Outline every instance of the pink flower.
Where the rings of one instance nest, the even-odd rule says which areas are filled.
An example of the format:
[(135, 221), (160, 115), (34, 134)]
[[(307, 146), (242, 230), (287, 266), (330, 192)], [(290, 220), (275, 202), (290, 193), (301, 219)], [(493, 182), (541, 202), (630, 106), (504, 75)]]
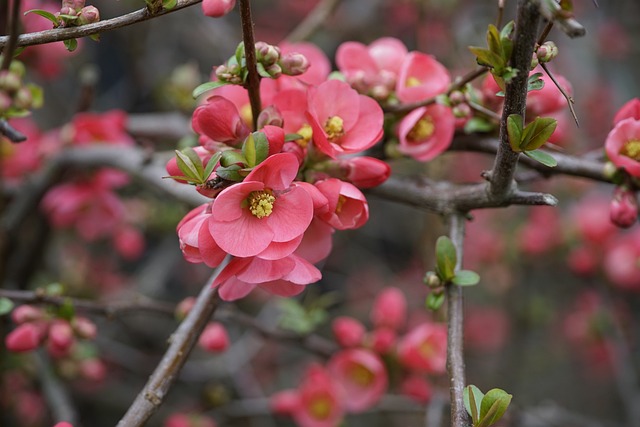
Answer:
[[(544, 82), (543, 88), (539, 90), (533, 90), (528, 93), (527, 100), (527, 107), (528, 115), (533, 117), (538, 116), (544, 116), (565, 109), (568, 105), (566, 100), (558, 88), (548, 75), (544, 73), (541, 68), (537, 68), (530, 73), (543, 72), (543, 76), (541, 78)], [(570, 97), (572, 94), (572, 87), (569, 81), (561, 75), (555, 74), (554, 76), (559, 84), (567, 93)]]
[(91, 381), (97, 382), (104, 381), (106, 377), (107, 373), (107, 368), (102, 360), (95, 358), (83, 359), (79, 367), (82, 377)]
[(118, 229), (115, 233), (113, 237), (114, 246), (118, 253), (126, 260), (135, 260), (140, 258), (145, 248), (145, 242), (143, 234), (136, 228), (129, 226), (125, 226)]
[(328, 363), (328, 369), (331, 374), (342, 390), (345, 408), (350, 412), (361, 412), (375, 405), (386, 391), (388, 385), (387, 372), (382, 361), (376, 354), (364, 349), (346, 349), (334, 355)]
[(558, 211), (554, 209), (546, 209), (541, 207), (530, 210), (530, 214), (529, 219), (521, 229), (518, 234), (518, 239), (519, 245), (523, 252), (530, 254), (541, 254), (548, 251), (562, 243), (562, 229), (559, 216)]
[(355, 229), (364, 225), (368, 219), (368, 205), (365, 196), (353, 185), (334, 178), (330, 178), (319, 182), (314, 185), (328, 198), (328, 209), (325, 213), (318, 215), (319, 218), (338, 230)]
[(386, 354), (392, 351), (396, 343), (397, 339), (397, 335), (395, 330), (385, 327), (380, 327), (373, 330), (370, 336), (370, 345), (373, 350), (377, 353), (382, 354)]
[(347, 84), (338, 80), (329, 80), (318, 86), (315, 91), (309, 92), (307, 118), (313, 131), (313, 141), (316, 148), (321, 152), (333, 158), (338, 154), (346, 154), (360, 152), (373, 146), (382, 137), (383, 112), (378, 103), (369, 97), (359, 94)]
[(617, 123), (608, 135), (605, 142), (605, 150), (610, 161), (620, 168), (624, 168), (630, 174), (636, 177), (640, 177), (640, 121), (632, 118), (627, 118)]
[(282, 76), (274, 81), (278, 82), (283, 89), (295, 86), (300, 88), (300, 85), (295, 85), (291, 82), (300, 82), (306, 85), (318, 85), (325, 81), (331, 70), (331, 65), (329, 60), (321, 49), (311, 43), (304, 42), (294, 43), (283, 42), (279, 44), (282, 56), (292, 53), (298, 53), (304, 55), (310, 63), (308, 70), (304, 73), (294, 77), (286, 76)]
[(209, 352), (216, 353), (224, 352), (229, 347), (229, 338), (225, 328), (220, 322), (209, 322), (201, 334), (198, 342), (199, 346)]
[(425, 107), (421, 107), (413, 111), (403, 118), (398, 129), (400, 143), (398, 148), (401, 153), (408, 155), (420, 161), (427, 161), (431, 160), (445, 151), (452, 142), (455, 129), (455, 118), (450, 108), (437, 104)]
[(447, 90), (451, 80), (448, 70), (435, 59), (431, 56), (420, 52), (410, 52), (405, 59), (400, 70), (396, 86), (396, 93), (399, 100), (404, 103), (408, 103), (421, 101), (445, 92)]
[(73, 425), (67, 422), (60, 422), (56, 424), (55, 423), (54, 427), (73, 427)]
[(613, 122), (614, 126), (619, 122), (623, 120), (628, 118), (632, 118), (635, 120), (640, 120), (640, 99), (634, 98), (626, 103), (619, 109), (614, 117)]
[(212, 96), (206, 100), (205, 104), (199, 106), (194, 112), (192, 118), (192, 126), (195, 132), (199, 134), (204, 135), (212, 140), (234, 146), (240, 144), (248, 136), (250, 132), (249, 128), (242, 119), (235, 105), (227, 99), (221, 96)]
[(332, 331), (339, 345), (346, 348), (359, 346), (362, 342), (365, 334), (365, 328), (363, 324), (355, 318), (345, 316), (341, 316), (334, 319), (332, 323)]
[(26, 352), (31, 351), (38, 347), (42, 339), (41, 330), (35, 323), (23, 323), (6, 336), (5, 341), (6, 348), (10, 351), (15, 352)]
[(197, 263), (203, 262), (210, 267), (217, 267), (222, 261), (227, 254), (217, 244), (209, 232), (209, 221), (211, 217), (211, 213), (209, 210), (210, 205), (207, 204), (196, 208), (191, 211), (181, 220), (177, 226), (177, 232), (179, 239), (181, 249), (185, 258), (188, 262)]
[(102, 143), (128, 145), (134, 145), (134, 140), (126, 131), (127, 115), (124, 111), (118, 110), (113, 110), (103, 113), (80, 113), (75, 115), (70, 125), (72, 132), (72, 140), (74, 144), (81, 145), (86, 145), (96, 143)]
[(589, 196), (581, 201), (572, 212), (571, 221), (575, 226), (580, 236), (587, 241), (596, 245), (602, 245), (612, 238), (617, 232), (616, 226), (611, 223), (609, 209), (610, 201), (608, 198), (600, 196)]
[(344, 411), (342, 399), (338, 388), (327, 371), (319, 365), (312, 365), (308, 369), (298, 389), (300, 404), (295, 409), (293, 413), (293, 417), (296, 423), (302, 427), (336, 427), (342, 419)]
[(423, 323), (411, 330), (408, 334), (403, 337), (398, 345), (398, 357), (401, 363), (407, 368), (421, 372), (438, 374), (445, 372), (446, 362), (446, 353), (447, 337), (446, 326), (437, 324), (427, 323)]
[(220, 273), (212, 285), (219, 286), (219, 294), (222, 299), (228, 301), (239, 299), (244, 297), (257, 287), (280, 296), (292, 296), (301, 293), (306, 285), (318, 281), (321, 277), (319, 270), (307, 261), (294, 253), (283, 258), (269, 260), (256, 257), (244, 258), (234, 258), (229, 263)]
[(344, 180), (350, 182), (360, 188), (366, 189), (375, 187), (381, 184), (387, 180), (391, 173), (391, 169), (388, 163), (375, 158), (364, 156), (342, 159), (338, 162), (345, 171)]
[(237, 0), (203, 0), (202, 5), (203, 13), (207, 16), (215, 18), (221, 17), (229, 13), (235, 6)]
[(39, 308), (29, 305), (24, 304), (17, 307), (11, 312), (11, 317), (14, 323), (19, 324), (40, 320), (45, 316), (45, 313)]
[(371, 320), (376, 327), (388, 327), (395, 330), (399, 329), (406, 323), (407, 317), (407, 303), (404, 293), (397, 288), (389, 287), (382, 290), (377, 296), (374, 302), (371, 313)]
[(54, 357), (61, 356), (68, 354), (72, 345), (74, 344), (75, 340), (72, 328), (68, 321), (60, 320), (55, 320), (49, 327), (47, 346), (49, 351)]
[(426, 403), (430, 401), (433, 393), (429, 382), (423, 377), (415, 375), (410, 375), (401, 382), (400, 387), (401, 393), (422, 404)]
[(298, 391), (290, 389), (292, 390), (283, 390), (271, 396), (269, 405), (272, 412), (277, 415), (286, 416), (292, 416), (295, 411), (299, 408), (300, 402)]
[(611, 221), (619, 227), (624, 228), (628, 228), (634, 225), (638, 220), (638, 203), (635, 191), (633, 191), (623, 187), (616, 187), (610, 209), (610, 215)]
[(624, 290), (640, 291), (640, 229), (635, 229), (634, 233), (628, 234), (612, 243), (610, 247), (607, 248), (603, 264), (604, 270), (606, 275), (613, 284), (618, 288)]
[(299, 186), (291, 185), (298, 172), (298, 162), (294, 155), (289, 153), (280, 153), (269, 157), (252, 171), (243, 182), (234, 185), (222, 191), (214, 201), (209, 227), (210, 232), (217, 244), (229, 254), (240, 257), (249, 257), (261, 254), (263, 258), (275, 259), (289, 255), (298, 245), (313, 216), (313, 202), (309, 193)]

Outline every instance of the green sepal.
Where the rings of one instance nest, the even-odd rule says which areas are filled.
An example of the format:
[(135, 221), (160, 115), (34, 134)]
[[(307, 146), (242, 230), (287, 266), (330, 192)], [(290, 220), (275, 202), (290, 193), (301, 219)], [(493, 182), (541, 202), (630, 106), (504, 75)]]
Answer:
[(459, 286), (472, 286), (478, 284), (480, 280), (480, 276), (476, 272), (468, 270), (463, 270), (456, 272), (454, 278), (452, 279), (452, 283)]
[(535, 73), (531, 75), (530, 75), (528, 79), (527, 88), (528, 92), (535, 90), (540, 90), (544, 87), (545, 83), (542, 79), (542, 73)]
[(225, 167), (221, 167), (216, 170), (216, 174), (221, 178), (230, 181), (239, 182), (243, 180), (243, 176), (239, 172), (242, 166), (235, 164)]
[(437, 311), (442, 305), (444, 302), (445, 296), (443, 292), (439, 292), (441, 293), (431, 293), (426, 297), (425, 304), (426, 308), (433, 311)]
[(76, 39), (69, 39), (63, 41), (64, 45), (70, 53), (77, 49), (78, 44)]
[(246, 165), (252, 167), (256, 165), (256, 145), (254, 135), (252, 132), (245, 140), (242, 146), (242, 153), (246, 161)]
[(519, 152), (523, 150), (520, 147), (522, 139), (523, 127), (523, 119), (521, 115), (516, 114), (512, 114), (507, 117), (507, 130), (509, 141), (511, 147), (514, 152)]
[(520, 145), (520, 149), (523, 151), (533, 151), (544, 145), (555, 130), (557, 126), (557, 120), (550, 118), (543, 118), (537, 117), (534, 121), (528, 124), (523, 130)]
[(505, 392), (504, 390), (495, 388), (487, 392), (482, 399), (479, 420), (476, 427), (487, 427), (494, 424), (502, 418), (508, 407), (511, 401), (513, 396)]
[(273, 78), (266, 70), (263, 64), (259, 62), (256, 65), (257, 70), (259, 75), (264, 78)]
[(245, 166), (248, 162), (242, 153), (236, 150), (229, 150), (223, 152), (220, 159), (220, 163), (222, 167), (227, 168), (233, 165), (238, 165), (239, 169)]
[(25, 11), (23, 15), (26, 15), (30, 13), (34, 13), (43, 17), (47, 19), (53, 23), (55, 28), (59, 27), (59, 22), (57, 17), (52, 13), (45, 10), (37, 9), (33, 9), (31, 10)]
[(94, 34), (89, 35), (89, 36), (90, 39), (96, 42), (99, 42), (100, 40), (100, 35), (99, 33), (96, 33)]
[(451, 240), (446, 236), (442, 236), (437, 239), (436, 246), (436, 266), (438, 275), (443, 282), (449, 282), (454, 278), (457, 259), (456, 249)]
[(175, 8), (177, 4), (177, 0), (162, 0), (162, 5), (164, 10), (170, 10)]
[(476, 425), (479, 420), (480, 410), (482, 400), (485, 395), (481, 392), (479, 388), (474, 385), (468, 385), (463, 392), (463, 399), (465, 407), (467, 411), (472, 418), (472, 422), (474, 426)]
[(192, 93), (193, 98), (196, 98), (206, 92), (217, 88), (225, 85), (229, 84), (228, 82), (218, 81), (214, 81), (212, 82), (207, 82), (200, 85), (195, 88)]
[(240, 42), (237, 46), (234, 54), (234, 58), (237, 64), (241, 64), (243, 60), (245, 55), (244, 42)]
[(285, 142), (289, 142), (294, 141), (301, 139), (302, 139), (302, 135), (295, 133), (291, 133), (289, 134), (285, 134)]
[(557, 160), (549, 154), (541, 150), (534, 150), (532, 151), (525, 151), (524, 153), (525, 155), (542, 164), (549, 167), (557, 167)]
[(1, 297), (0, 300), (0, 316), (10, 313), (13, 310), (14, 304), (12, 301), (7, 298)]

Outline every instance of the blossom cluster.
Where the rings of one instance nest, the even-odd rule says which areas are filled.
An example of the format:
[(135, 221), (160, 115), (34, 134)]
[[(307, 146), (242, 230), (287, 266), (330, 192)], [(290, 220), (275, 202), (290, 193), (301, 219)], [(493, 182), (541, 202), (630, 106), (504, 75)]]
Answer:
[[(358, 413), (373, 407), (396, 381), (400, 392), (421, 403), (429, 402), (432, 392), (426, 375), (439, 375), (445, 373), (446, 351), (446, 326), (430, 322), (423, 322), (413, 326), (401, 335), (407, 326), (407, 302), (403, 293), (397, 288), (390, 287), (381, 290), (374, 303), (370, 314), (373, 330), (367, 331), (363, 323), (352, 317), (338, 317), (333, 322), (332, 327), (335, 338), (340, 348), (325, 365), (315, 364), (309, 366), (297, 389), (280, 391), (271, 397), (271, 408), (276, 414), (290, 416), (300, 427), (329, 427), (339, 425), (345, 413)], [(391, 370), (395, 374), (392, 381)]]

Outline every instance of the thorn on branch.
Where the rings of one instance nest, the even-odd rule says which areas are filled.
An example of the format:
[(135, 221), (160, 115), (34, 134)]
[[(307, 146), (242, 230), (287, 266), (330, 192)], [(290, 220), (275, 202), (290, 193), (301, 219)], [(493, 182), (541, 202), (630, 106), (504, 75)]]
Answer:
[(574, 107), (574, 99), (570, 96), (568, 94), (562, 86), (558, 82), (548, 68), (546, 64), (541, 62), (540, 65), (559, 90), (564, 97), (567, 101), (570, 111), (575, 122), (577, 127), (580, 128), (579, 123)]

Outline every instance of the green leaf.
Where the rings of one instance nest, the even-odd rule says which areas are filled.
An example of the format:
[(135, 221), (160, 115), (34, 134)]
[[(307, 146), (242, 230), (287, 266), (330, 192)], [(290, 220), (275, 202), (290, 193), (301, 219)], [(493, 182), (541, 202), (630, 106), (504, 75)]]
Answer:
[(186, 147), (179, 151), (187, 156), (195, 167), (199, 178), (207, 178), (204, 176), (204, 167), (201, 159), (192, 147)]
[(196, 166), (192, 161), (191, 158), (182, 152), (175, 149), (177, 165), (181, 171), (185, 174), (186, 177), (190, 178), (196, 182), (201, 183), (201, 175), (198, 170)]
[(213, 171), (216, 165), (220, 159), (222, 153), (218, 152), (215, 155), (210, 158), (204, 170), (203, 176), (205, 180), (209, 179), (209, 177)]
[(425, 304), (426, 308), (430, 310), (435, 311), (439, 309), (442, 305), (444, 301), (445, 297), (444, 292), (439, 292), (441, 293), (431, 293), (426, 297)]
[(480, 280), (480, 276), (476, 272), (468, 270), (462, 270), (457, 272), (451, 282), (459, 286), (472, 286), (477, 284)]
[(532, 151), (525, 151), (524, 154), (529, 157), (548, 167), (556, 167), (557, 163), (556, 159), (549, 154), (543, 151), (539, 150), (534, 150)]
[(245, 166), (248, 162), (241, 152), (234, 150), (229, 150), (223, 152), (221, 156), (220, 162), (223, 167), (228, 167), (234, 165), (238, 165), (239, 169)]
[(483, 133), (492, 131), (495, 127), (493, 123), (483, 118), (479, 117), (473, 117), (465, 123), (464, 132), (468, 134), (475, 133)]
[(272, 77), (266, 70), (263, 64), (259, 62), (256, 65), (256, 66), (258, 73), (261, 77), (268, 78), (272, 78)]
[(500, 38), (503, 40), (509, 38), (513, 32), (515, 27), (515, 22), (512, 20), (506, 24), (502, 29), (500, 33)]
[(242, 153), (246, 160), (246, 164), (250, 167), (256, 166), (256, 151), (254, 135), (252, 132), (245, 140), (242, 146)]
[(78, 44), (76, 39), (71, 39), (67, 40), (62, 41), (69, 52), (74, 52), (72, 51), (76, 50)]
[(493, 52), (481, 47), (470, 46), (469, 49), (477, 58), (477, 64), (494, 68), (500, 70), (504, 68), (505, 64), (502, 58)]
[(292, 133), (290, 134), (286, 134), (285, 137), (285, 142), (289, 142), (299, 140), (297, 139), (302, 139), (302, 135), (296, 133)]
[(526, 151), (530, 151), (535, 150), (544, 145), (555, 130), (557, 126), (557, 120), (550, 118), (543, 118), (537, 117), (534, 121), (528, 124), (525, 128), (522, 134), (522, 139), (520, 145), (521, 150)]
[(57, 17), (52, 13), (45, 10), (37, 9), (33, 9), (25, 12), (24, 11), (24, 15), (26, 15), (30, 13), (34, 13), (43, 17), (49, 20), (54, 24), (54, 28), (55, 28), (59, 26), (59, 22)]
[(465, 407), (467, 411), (472, 418), (473, 425), (476, 425), (479, 419), (480, 409), (480, 405), (484, 395), (479, 388), (474, 385), (470, 385), (464, 388), (463, 394), (463, 398)]
[(482, 398), (479, 421), (476, 427), (487, 427), (497, 422), (505, 413), (512, 399), (512, 395), (508, 394), (504, 390), (495, 388), (487, 392), (483, 398)]
[(541, 79), (542, 75), (542, 73), (535, 73), (531, 75), (530, 75), (528, 79), (528, 86), (527, 91), (539, 90), (543, 88), (545, 84), (544, 80)]
[(170, 10), (175, 8), (177, 4), (177, 0), (162, 0), (163, 9), (166, 10)]
[(507, 130), (509, 138), (509, 142), (511, 147), (514, 152), (518, 152), (522, 151), (520, 147), (522, 138), (523, 128), (523, 119), (521, 115), (515, 114), (510, 114), (507, 119)]
[(518, 75), (519, 71), (517, 68), (507, 67), (505, 67), (501, 74), (501, 78), (507, 83), (509, 83), (512, 79)]
[(497, 29), (493, 24), (489, 24), (487, 34), (487, 44), (491, 52), (493, 52), (499, 56), (504, 58), (503, 55), (503, 51), (499, 33)]
[(244, 42), (240, 42), (237, 46), (235, 51), (234, 56), (235, 59), (237, 64), (241, 64), (242, 60), (243, 59), (245, 55)]
[(267, 137), (264, 132), (254, 132), (255, 145), (256, 153), (256, 164), (260, 164), (262, 162), (268, 157), (269, 153), (269, 142)]
[(243, 176), (239, 172), (241, 166), (234, 164), (227, 167), (220, 167), (216, 170), (216, 174), (223, 179), (231, 181), (239, 182), (243, 180)]
[(456, 249), (451, 240), (446, 236), (442, 236), (437, 239), (436, 246), (436, 258), (437, 272), (440, 278), (444, 282), (450, 282), (455, 275), (455, 270), (457, 259)]
[(193, 98), (196, 98), (206, 92), (217, 88), (225, 85), (230, 84), (229, 83), (221, 81), (212, 81), (214, 82), (210, 82), (204, 83), (198, 86), (193, 90), (192, 94)]
[(57, 309), (57, 316), (66, 320), (72, 320), (75, 314), (75, 308), (71, 299), (66, 297), (62, 305)]
[(101, 41), (100, 40), (100, 34), (98, 33), (94, 34), (89, 35), (89, 38), (94, 41), (97, 42)]
[(2, 297), (1, 299), (0, 297), (0, 316), (7, 314), (11, 312), (14, 306), (13, 302), (7, 298)]

